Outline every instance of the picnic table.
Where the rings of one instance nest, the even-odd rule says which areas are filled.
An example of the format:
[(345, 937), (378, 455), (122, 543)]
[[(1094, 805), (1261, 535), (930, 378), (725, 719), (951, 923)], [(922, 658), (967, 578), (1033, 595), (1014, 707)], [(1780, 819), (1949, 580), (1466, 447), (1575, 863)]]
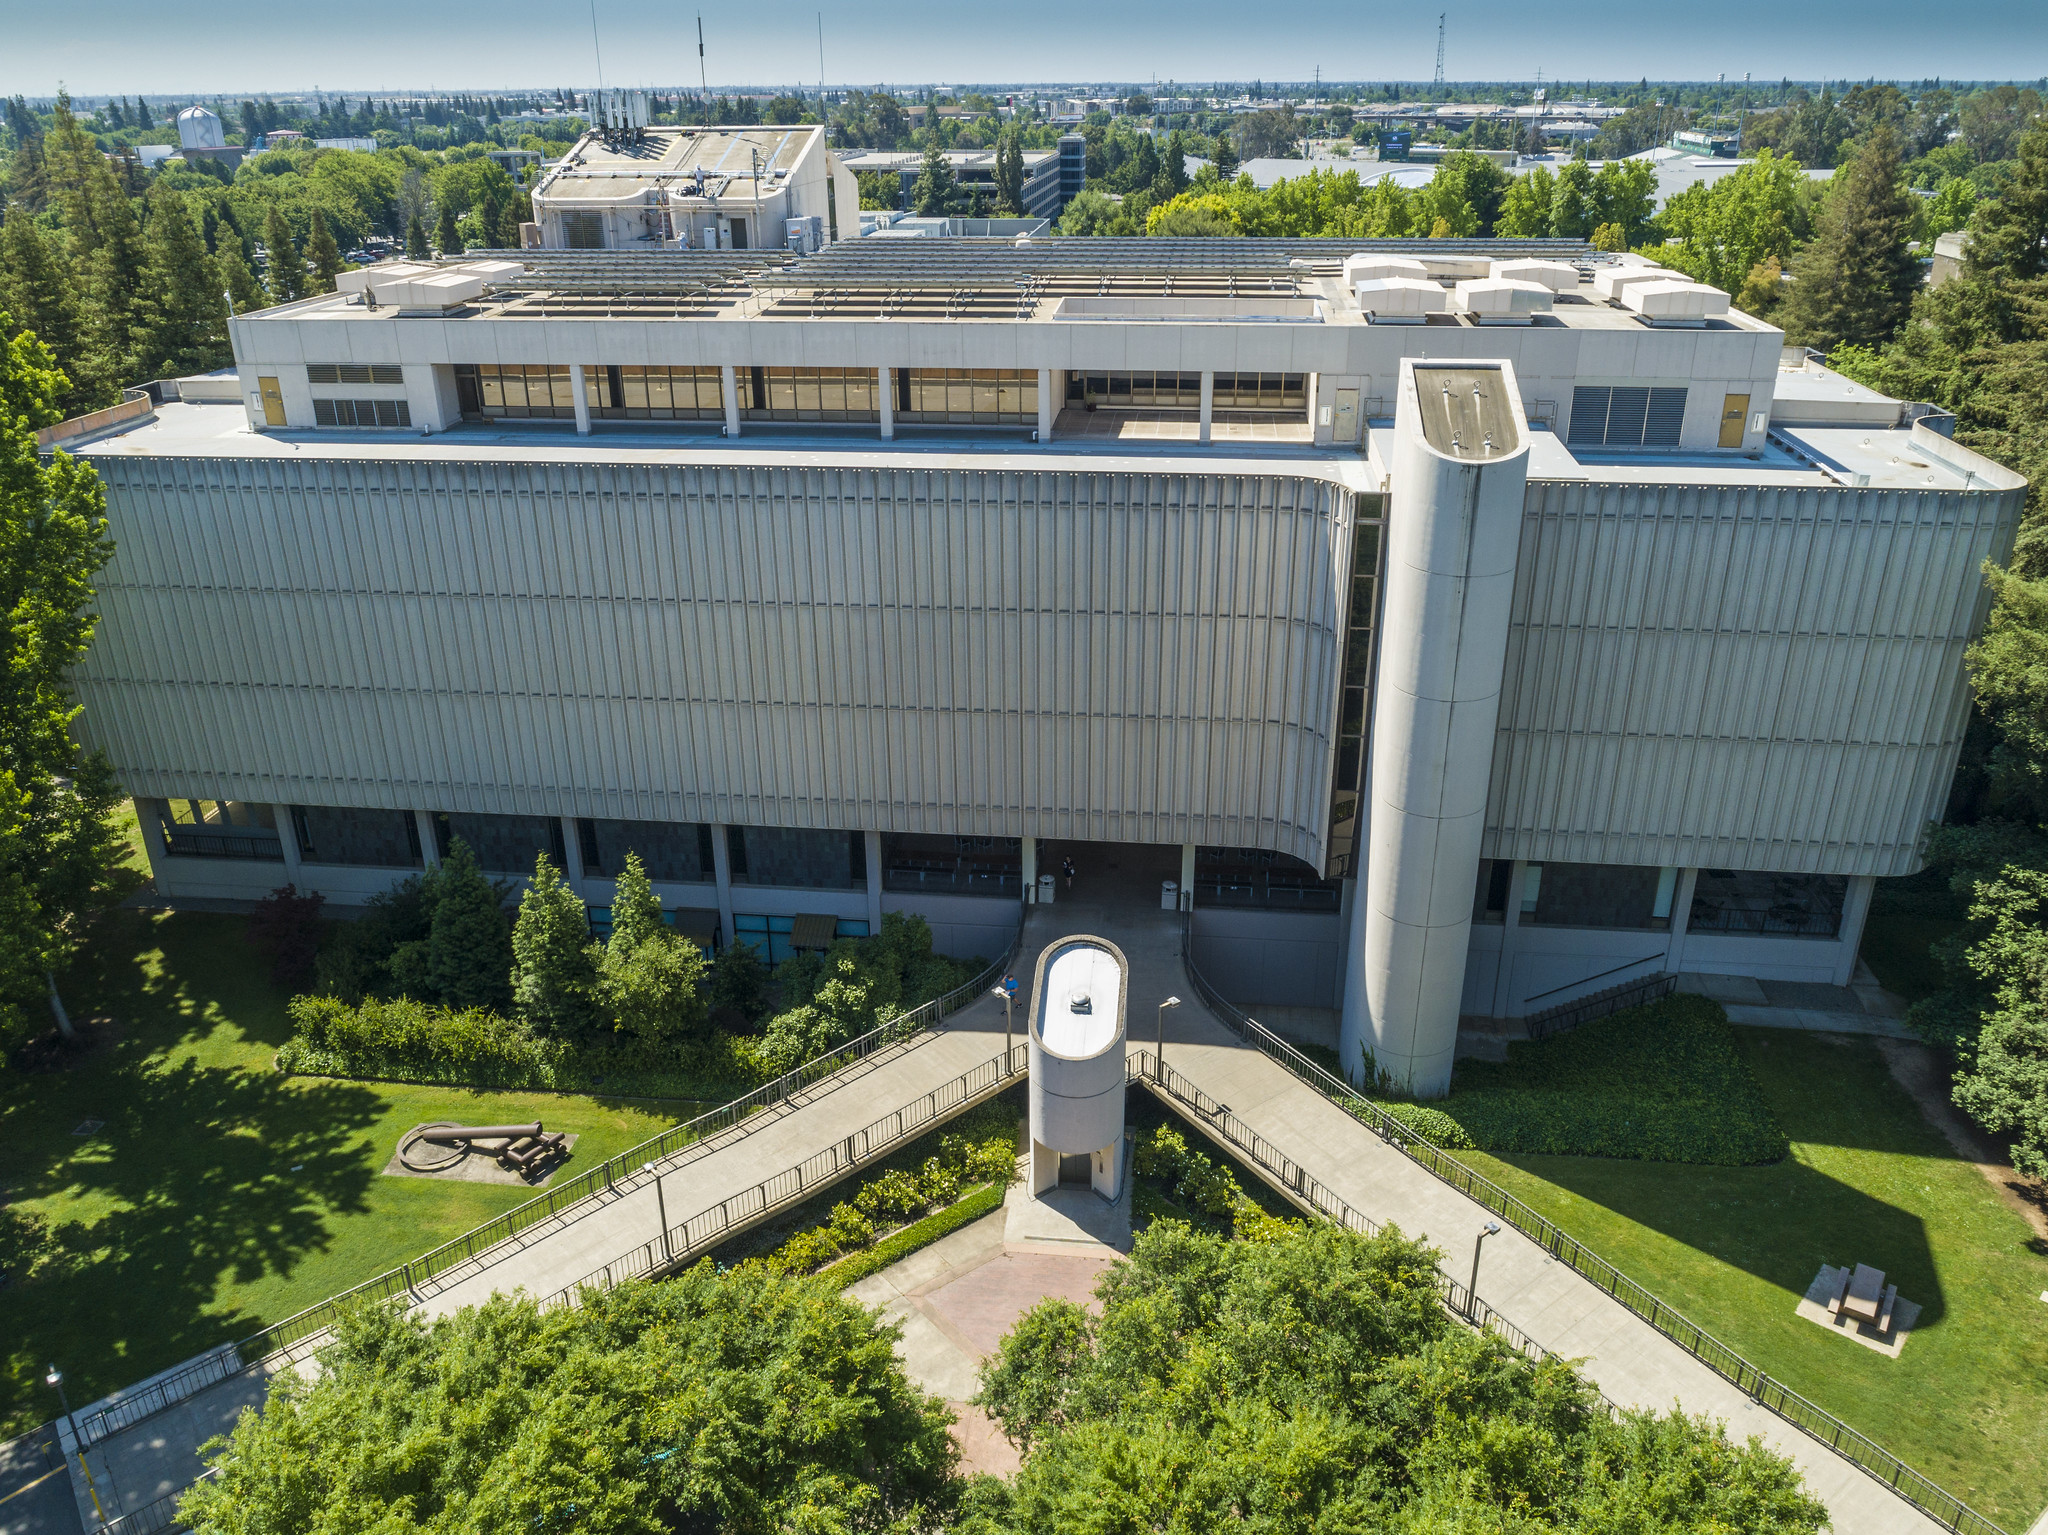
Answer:
[(1897, 1285), (1887, 1285), (1884, 1272), (1859, 1262), (1852, 1270), (1845, 1270), (1836, 1293), (1827, 1310), (1873, 1325), (1880, 1334), (1889, 1329), (1897, 1295)]

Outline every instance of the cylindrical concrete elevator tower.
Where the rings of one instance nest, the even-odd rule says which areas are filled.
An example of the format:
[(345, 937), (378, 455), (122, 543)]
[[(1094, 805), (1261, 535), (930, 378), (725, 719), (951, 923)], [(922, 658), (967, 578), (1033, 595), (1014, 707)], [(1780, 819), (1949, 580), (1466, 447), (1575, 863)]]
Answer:
[(1405, 359), (1401, 366), (1386, 534), (1385, 590), (1370, 760), (1368, 855), (1350, 936), (1364, 985), (1347, 987), (1341, 1041), (1344, 1064), (1355, 1076), (1371, 1064), (1423, 1097), (1448, 1091), (1455, 1046), (1504, 663), (1527, 470), (1527, 424), (1509, 363)]
[(1104, 1197), (1114, 1199), (1119, 1182), (1124, 1128), (1127, 965), (1119, 948), (1105, 939), (1077, 934), (1048, 945), (1037, 962), (1028, 1035), (1030, 1077), (1028, 1097), (1032, 1157), (1031, 1191), (1034, 1196), (1063, 1183), (1086, 1184)]

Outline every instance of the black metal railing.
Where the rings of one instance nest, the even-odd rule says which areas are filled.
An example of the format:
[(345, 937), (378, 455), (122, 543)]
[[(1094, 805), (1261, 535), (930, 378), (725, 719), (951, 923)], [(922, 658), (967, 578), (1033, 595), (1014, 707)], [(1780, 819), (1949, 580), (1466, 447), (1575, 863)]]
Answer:
[(1002, 958), (965, 985), (920, 1006), (722, 1106), (664, 1132), (398, 1267), (365, 1281), (99, 1409), (79, 1414), (76, 1423), (80, 1445), (89, 1447), (231, 1375), (309, 1353), (346, 1305), (402, 1297), (416, 1299), (422, 1288), (480, 1261), (498, 1244), (568, 1212), (586, 1200), (629, 1193), (654, 1177), (653, 1163), (683, 1155), (660, 1170), (664, 1174), (716, 1149), (754, 1114), (788, 1102), (848, 1066), (904, 1043), (976, 999), (1008, 971), (1016, 952), (1016, 940)]
[(1614, 985), (1591, 994), (1527, 1016), (1524, 1021), (1529, 1040), (1536, 1041), (1576, 1028), (1582, 1024), (1633, 1007), (1647, 1004), (1671, 993), (1676, 984), (1676, 976), (1668, 972)]
[(163, 827), (166, 855), (185, 857), (203, 857), (260, 861), (282, 861), (284, 856), (278, 833), (260, 830), (238, 831), (214, 831), (173, 824)]
[(140, 1508), (109, 1520), (99, 1527), (99, 1535), (158, 1535), (162, 1532), (186, 1531), (189, 1527), (179, 1516), (179, 1507), (185, 1497), (198, 1484), (215, 1478), (218, 1474), (217, 1468), (210, 1468), (191, 1484), (156, 1499)]
[(1515, 1228), (1760, 1403), (1884, 1483), (1947, 1528), (1970, 1535), (2008, 1535), (2004, 1530), (1874, 1441), (1770, 1376), (1509, 1192), (1442, 1150), (1222, 998), (1193, 965), (1184, 917), (1182, 955), (1189, 982), (1230, 1031), (1363, 1122), (1390, 1145)]
[(731, 1237), (803, 1201), (863, 1165), (885, 1156), (938, 1124), (995, 1095), (1028, 1069), (1028, 1046), (1019, 1044), (803, 1161), (662, 1232), (652, 1240), (543, 1299), (543, 1306), (573, 1303), (585, 1289), (607, 1290), (626, 1279), (650, 1277), (679, 1268)]

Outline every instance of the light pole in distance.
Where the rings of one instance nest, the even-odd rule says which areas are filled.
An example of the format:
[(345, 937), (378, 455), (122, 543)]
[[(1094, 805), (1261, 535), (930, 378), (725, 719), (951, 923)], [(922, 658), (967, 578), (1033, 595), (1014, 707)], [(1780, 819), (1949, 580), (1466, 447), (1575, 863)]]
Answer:
[(1164, 1015), (1166, 1011), (1181, 1005), (1181, 1000), (1176, 996), (1170, 996), (1158, 1005), (1156, 1046), (1157, 1062), (1162, 1071), (1164, 1066), (1163, 1053), (1163, 1041)]
[(1476, 1318), (1478, 1301), (1476, 1289), (1481, 1250), (1486, 1238), (1499, 1233), (1501, 1227), (1497, 1222), (1488, 1221), (1480, 1229), (1476, 1236), (1468, 1290), (1468, 1314)]
[(1007, 978), (992, 989), (992, 994), (1004, 1003), (1005, 1015), (1005, 1050), (1003, 1058), (1003, 1070), (1008, 1071), (1013, 1038), (1012, 1009), (1015, 997), (1015, 978)]
[(85, 1453), (85, 1448), (79, 1438), (74, 1417), (68, 1404), (68, 1394), (64, 1391), (62, 1371), (53, 1363), (48, 1366), (45, 1379), (47, 1384), (56, 1389), (66, 1421), (70, 1429), (74, 1445), (100, 1525), (104, 1527), (107, 1521), (97, 1493), (97, 1489)]

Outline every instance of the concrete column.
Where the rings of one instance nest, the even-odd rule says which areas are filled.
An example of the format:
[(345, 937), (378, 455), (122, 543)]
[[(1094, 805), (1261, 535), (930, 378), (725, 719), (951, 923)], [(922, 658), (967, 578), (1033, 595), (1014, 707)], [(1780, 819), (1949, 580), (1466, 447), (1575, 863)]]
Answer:
[(737, 438), (741, 433), (740, 403), (735, 366), (725, 364), (721, 369), (722, 392), (725, 414), (727, 438)]
[(591, 418), (587, 392), (586, 371), (582, 364), (571, 364), (570, 371), (575, 428), (578, 435), (588, 435), (591, 430)]
[(1036, 837), (1027, 835), (1021, 838), (1021, 872), (1022, 888), (1021, 897), (1023, 904), (1034, 904), (1036, 896), (1037, 859)]
[(290, 805), (272, 805), (273, 820), (279, 835), (282, 854), (286, 872), (286, 882), (298, 887), (301, 894), (306, 893), (302, 881), (300, 849)]
[(1512, 977), (1520, 925), (1521, 904), (1526, 880), (1526, 863), (1516, 861), (1511, 863), (1508, 892), (1504, 905), (1499, 961), (1489, 1011), (1491, 1016), (1498, 1018), (1508, 1017), (1512, 1002)]
[(1195, 878), (1196, 844), (1181, 844), (1181, 868), (1178, 885), (1179, 895), (1179, 906), (1182, 911), (1192, 911), (1194, 903), (1193, 896)]
[(894, 413), (894, 371), (891, 367), (878, 368), (880, 437), (884, 440), (892, 440), (895, 434)]
[(1373, 727), (1369, 873), (1364, 902), (1364, 995), (1347, 994), (1340, 1055), (1351, 1069), (1369, 1048), (1378, 1067), (1421, 1097), (1441, 1096), (1448, 1090), (1454, 1057), (1527, 474), (1527, 430), (1509, 363), (1402, 360), (1387, 528), (1385, 607)]
[(878, 831), (864, 831), (867, 880), (867, 903), (870, 934), (879, 934), (882, 926), (883, 864), (882, 834)]
[(1689, 917), (1698, 871), (1694, 868), (1681, 868), (1675, 889), (1664, 970), (1675, 974), (1684, 970), (1684, 957), (1689, 929)]
[(577, 818), (564, 816), (559, 818), (563, 837), (565, 870), (564, 874), (569, 887), (584, 899), (588, 899), (584, 886), (586, 871), (583, 861), (579, 827)]
[(136, 801), (138, 826), (152, 870), (162, 869), (164, 859), (168, 856), (158, 808), (164, 801), (145, 799)]
[(725, 823), (711, 823), (716, 896), (724, 942), (729, 945), (735, 938), (731, 872), (727, 834), (728, 828)]
[(1874, 876), (1851, 876), (1848, 882), (1840, 929), (1841, 955), (1832, 979), (1835, 986), (1848, 986), (1853, 979), (1863, 930), (1874, 892), (1875, 880)]
[(1054, 420), (1059, 406), (1054, 394), (1055, 370), (1040, 368), (1038, 376), (1038, 441), (1042, 444), (1051, 443), (1054, 435)]
[(1198, 441), (1202, 444), (1209, 444), (1212, 440), (1212, 427), (1214, 384), (1214, 371), (1204, 370), (1200, 376), (1199, 421)]
[(421, 845), (425, 867), (429, 870), (438, 869), (440, 862), (433, 812), (415, 809), (414, 814)]

